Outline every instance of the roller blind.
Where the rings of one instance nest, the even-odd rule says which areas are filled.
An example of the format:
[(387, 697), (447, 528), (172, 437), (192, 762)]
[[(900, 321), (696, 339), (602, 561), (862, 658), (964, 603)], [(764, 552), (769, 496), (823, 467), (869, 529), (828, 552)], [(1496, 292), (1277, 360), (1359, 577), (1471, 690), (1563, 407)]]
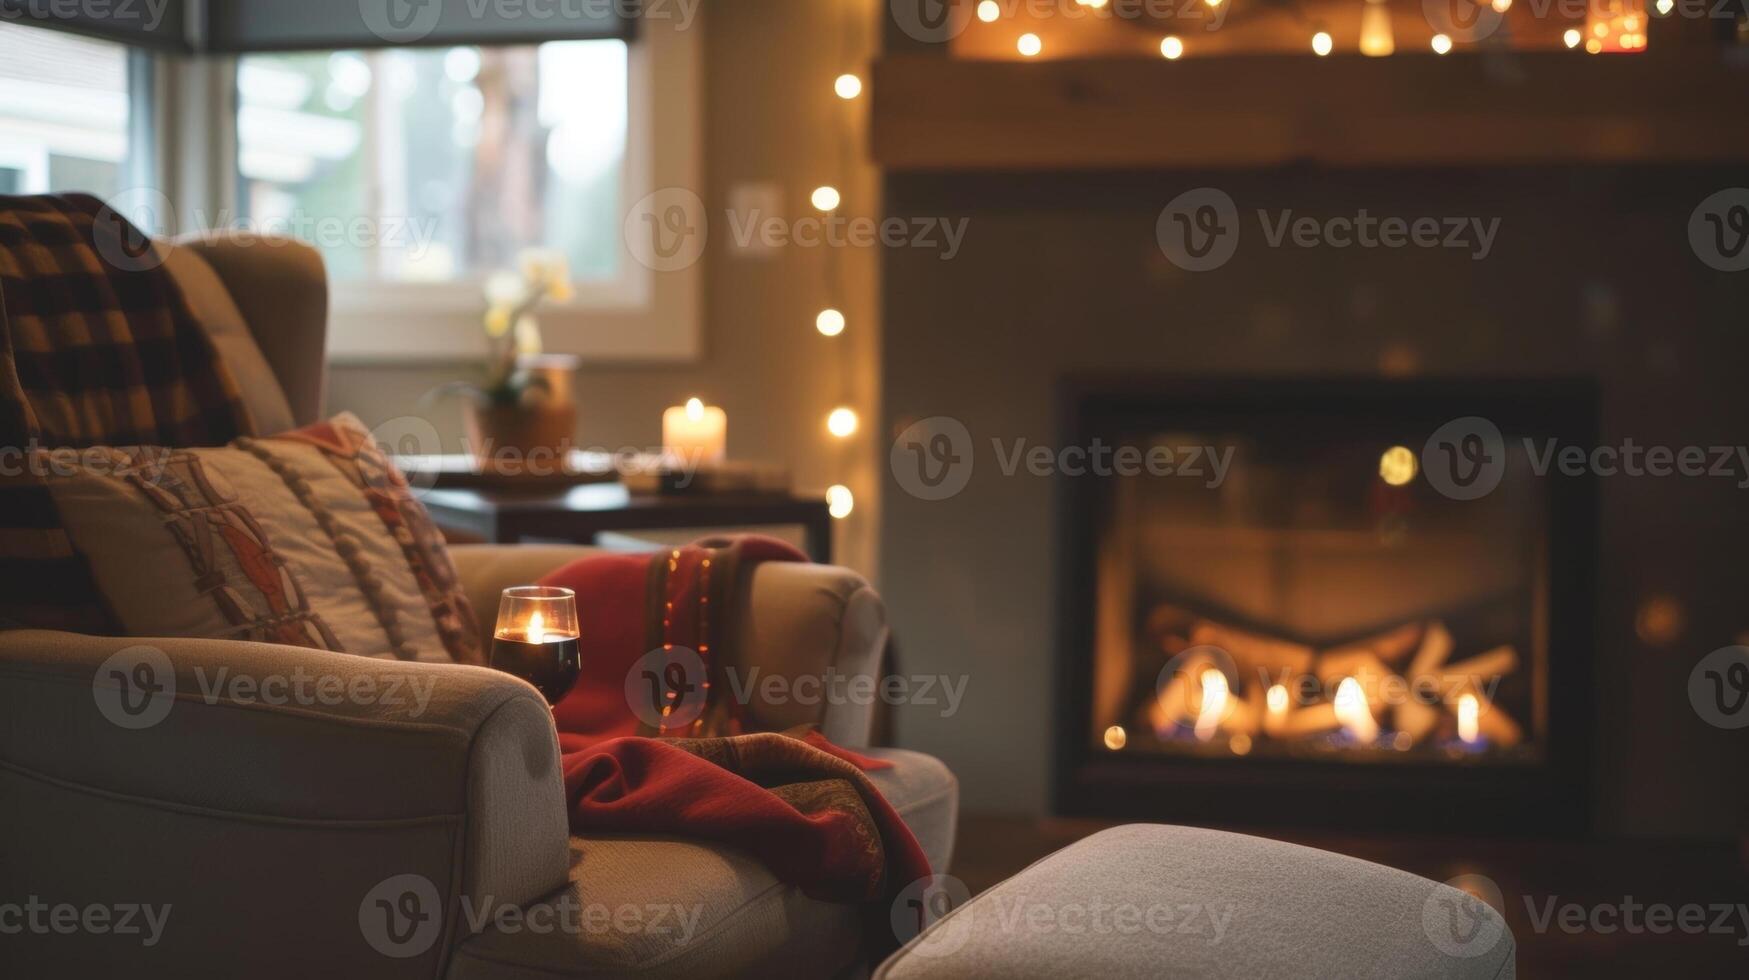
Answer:
[[(203, 0), (0, 0), (0, 20), (68, 31), (150, 47), (185, 52), (244, 53), (257, 51), (373, 48), (406, 45), (505, 44), (602, 38), (630, 39), (644, 0)], [(656, 0), (676, 4), (687, 0)]]
[(603, 38), (630, 38), (636, 21), (640, 0), (208, 0), (205, 50), (226, 53), (280, 50), (368, 48), (407, 45), (501, 44)]
[(188, 12), (192, 5), (186, 0), (0, 0), (0, 22), (43, 27), (160, 49), (188, 52), (193, 50)]

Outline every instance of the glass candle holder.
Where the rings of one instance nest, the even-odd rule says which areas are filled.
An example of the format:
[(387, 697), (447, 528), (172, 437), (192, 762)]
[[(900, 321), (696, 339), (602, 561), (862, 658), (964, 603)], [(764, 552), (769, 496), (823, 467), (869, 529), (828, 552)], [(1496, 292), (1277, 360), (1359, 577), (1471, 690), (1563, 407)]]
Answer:
[(526, 586), (503, 590), (489, 664), (494, 668), (521, 678), (533, 685), (551, 705), (556, 705), (574, 685), (580, 673), (580, 633), (573, 590), (556, 587)]

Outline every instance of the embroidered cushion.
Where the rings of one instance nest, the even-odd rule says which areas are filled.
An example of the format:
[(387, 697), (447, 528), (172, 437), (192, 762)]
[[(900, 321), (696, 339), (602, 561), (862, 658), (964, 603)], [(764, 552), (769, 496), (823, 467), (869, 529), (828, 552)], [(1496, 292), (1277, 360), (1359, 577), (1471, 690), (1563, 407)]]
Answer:
[(419, 661), (481, 663), (479, 630), (442, 541), (422, 505), (358, 419), (345, 413), (329, 421), (267, 438), (242, 437), (220, 448), (104, 447), (39, 453), (34, 461), (49, 490), (61, 526), (87, 562), (104, 600), (127, 635), (236, 638)]

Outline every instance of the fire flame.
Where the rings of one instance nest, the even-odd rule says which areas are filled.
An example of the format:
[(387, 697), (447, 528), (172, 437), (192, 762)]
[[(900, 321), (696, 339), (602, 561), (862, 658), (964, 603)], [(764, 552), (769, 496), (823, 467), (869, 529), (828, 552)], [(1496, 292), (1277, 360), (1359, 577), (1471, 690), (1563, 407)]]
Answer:
[(1352, 677), (1346, 677), (1339, 683), (1335, 696), (1334, 705), (1337, 718), (1343, 726), (1359, 742), (1370, 743), (1378, 739), (1379, 727), (1368, 706), (1365, 693), (1358, 681)]
[(544, 619), (540, 611), (534, 611), (531, 616), (526, 630), (527, 642), (534, 644), (540, 644), (546, 642)]
[(1201, 697), (1200, 707), (1194, 729), (1196, 738), (1204, 742), (1212, 739), (1217, 732), (1228, 703), (1230, 690), (1226, 677), (1220, 670), (1210, 668), (1200, 675)]
[(1479, 699), (1472, 693), (1463, 693), (1459, 698), (1457, 705), (1457, 724), (1459, 740), (1467, 744), (1474, 744), (1479, 739)]

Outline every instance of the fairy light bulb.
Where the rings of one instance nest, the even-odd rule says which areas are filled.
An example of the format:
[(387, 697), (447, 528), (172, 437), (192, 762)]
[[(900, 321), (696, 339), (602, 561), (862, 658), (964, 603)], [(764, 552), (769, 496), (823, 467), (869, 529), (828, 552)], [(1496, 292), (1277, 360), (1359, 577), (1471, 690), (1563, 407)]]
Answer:
[(1311, 43), (1312, 50), (1317, 56), (1322, 57), (1329, 55), (1333, 49), (1333, 39), (1327, 31), (1318, 31), (1312, 36)]
[(846, 318), (839, 310), (829, 308), (820, 312), (816, 318), (816, 328), (821, 335), (828, 337), (835, 337), (841, 334), (846, 326)]
[(1382, 57), (1391, 55), (1395, 49), (1390, 10), (1384, 0), (1365, 0), (1362, 13), (1358, 47), (1362, 54), (1371, 57)]
[(853, 495), (849, 488), (843, 485), (834, 485), (825, 492), (830, 516), (835, 519), (843, 519), (847, 517), (853, 512), (855, 503)]
[(1017, 42), (1017, 50), (1024, 57), (1035, 57), (1042, 51), (1042, 42), (1038, 35), (1029, 32), (1021, 35)]
[(840, 407), (833, 410), (829, 415), (827, 421), (828, 432), (839, 438), (845, 438), (855, 433), (858, 427), (859, 422), (857, 414), (851, 409), (847, 407)]
[(1570, 49), (1577, 47), (1583, 38), (1581, 31), (1575, 28), (1568, 28), (1563, 35), (1563, 41), (1566, 47)]
[(981, 0), (976, 9), (976, 14), (979, 20), (985, 23), (994, 23), (1001, 15), (1001, 7), (997, 0)]
[(1161, 41), (1160, 48), (1162, 56), (1168, 60), (1176, 60), (1184, 54), (1184, 45), (1181, 39), (1174, 35), (1168, 35)]
[(1494, 12), (1503, 14), (1509, 11), (1513, 3), (1513, 0), (1491, 0), (1490, 6)]
[(1433, 51), (1439, 55), (1444, 55), (1452, 51), (1453, 43), (1450, 37), (1442, 33), (1437, 33), (1431, 39), (1430, 44)]
[(828, 185), (816, 188), (811, 195), (811, 202), (816, 209), (825, 212), (836, 210), (841, 202), (841, 195), (837, 189)]
[(861, 79), (857, 75), (850, 73), (845, 73), (836, 78), (834, 84), (834, 91), (840, 98), (848, 101), (856, 98), (861, 94), (863, 87)]

